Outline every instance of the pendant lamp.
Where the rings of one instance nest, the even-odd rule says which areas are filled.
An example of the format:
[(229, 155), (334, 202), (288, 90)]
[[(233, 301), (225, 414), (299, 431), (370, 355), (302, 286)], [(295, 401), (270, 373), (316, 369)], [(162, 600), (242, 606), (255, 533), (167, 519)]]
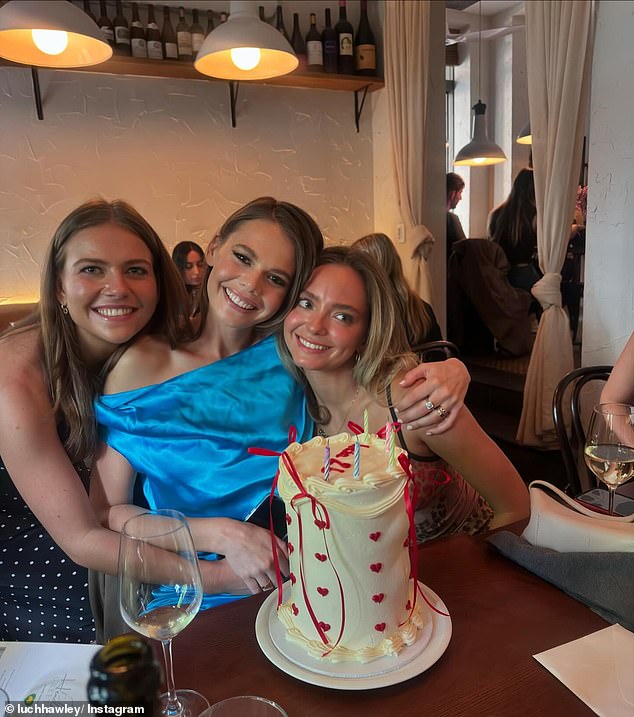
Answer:
[[(480, 99), (473, 107), (474, 116), (473, 123), (472, 140), (459, 151), (454, 161), (454, 165), (461, 166), (485, 166), (497, 164), (506, 161), (506, 155), (499, 146), (488, 138), (486, 127), (486, 106)], [(481, 97), (481, 61), (482, 47), (481, 30), (482, 20), (481, 16), (482, 8), (482, 0), (479, 2), (478, 56), (478, 96)]]
[(10, 0), (0, 8), (0, 56), (10, 61), (39, 67), (66, 68), (91, 66), (104, 62), (112, 56), (112, 49), (97, 24), (83, 11), (66, 0)]
[(249, 80), (260, 80), (288, 74), (298, 67), (299, 61), (288, 41), (276, 28), (260, 20), (257, 13), (256, 3), (249, 0), (232, 0), (228, 20), (217, 27), (207, 36), (196, 56), (194, 67), (202, 74), (217, 78), (236, 81)]
[(516, 139), (516, 143), (527, 145), (532, 145), (532, 136), (530, 122), (529, 120), (523, 127), (520, 131)]

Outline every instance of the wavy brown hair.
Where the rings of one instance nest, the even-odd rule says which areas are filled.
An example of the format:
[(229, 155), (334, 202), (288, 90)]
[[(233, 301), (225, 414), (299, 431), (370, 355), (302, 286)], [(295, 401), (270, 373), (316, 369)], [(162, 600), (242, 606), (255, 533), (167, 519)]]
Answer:
[[(233, 232), (243, 223), (254, 220), (265, 220), (277, 224), (294, 246), (295, 254), (295, 270), (289, 289), (283, 302), (278, 311), (269, 319), (256, 327), (260, 335), (270, 334), (280, 327), (287, 313), (296, 303), (301, 289), (310, 276), (316, 264), (317, 258), (323, 247), (323, 236), (317, 224), (304, 210), (293, 204), (265, 196), (251, 201), (236, 211), (225, 221), (214, 240), (220, 244), (224, 243)], [(209, 268), (203, 280), (200, 301), (201, 318), (196, 338), (201, 335), (209, 309), (207, 282), (211, 268)]]
[(83, 204), (71, 212), (61, 223), (55, 232), (48, 249), (42, 272), (39, 308), (36, 314), (6, 333), (17, 332), (39, 324), (39, 345), (44, 373), (62, 441), (69, 456), (74, 463), (90, 460), (93, 456), (97, 441), (97, 431), (94, 417), (93, 400), (103, 387), (105, 376), (133, 339), (118, 347), (101, 366), (94, 368), (87, 366), (83, 358), (76, 328), (70, 316), (61, 311), (57, 297), (59, 278), (64, 266), (67, 245), (78, 232), (87, 228), (107, 224), (115, 224), (132, 232), (144, 242), (151, 252), (158, 291), (158, 303), (152, 318), (140, 333), (161, 333), (174, 345), (190, 336), (187, 314), (187, 298), (181, 277), (169, 254), (154, 229), (135, 209), (123, 200), (107, 201), (103, 199), (96, 199)]
[[(356, 383), (368, 391), (381, 403), (385, 403), (385, 390), (400, 370), (417, 364), (416, 358), (411, 354), (408, 340), (399, 312), (399, 308), (386, 273), (371, 255), (352, 246), (333, 246), (324, 250), (317, 261), (317, 266), (330, 265), (341, 265), (349, 267), (358, 274), (364, 284), (368, 308), (368, 325), (363, 344), (358, 353), (358, 359), (353, 368), (353, 377)], [(282, 332), (276, 336), (279, 353), (286, 368), (304, 388), (309, 413), (316, 423), (326, 424), (330, 419), (327, 409), (319, 404), (303, 371), (294, 364)]]

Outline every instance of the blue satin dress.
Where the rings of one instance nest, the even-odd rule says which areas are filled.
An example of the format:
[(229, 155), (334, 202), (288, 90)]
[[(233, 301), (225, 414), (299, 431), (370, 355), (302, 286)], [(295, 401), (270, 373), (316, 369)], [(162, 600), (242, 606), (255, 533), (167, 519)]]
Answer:
[[(278, 464), (277, 456), (252, 455), (247, 452), (248, 447), (267, 448), (281, 453), (287, 446), (290, 426), (296, 426), (298, 442), (308, 440), (312, 435), (313, 425), (307, 413), (302, 389), (282, 366), (272, 336), (235, 355), (157, 384), (130, 391), (102, 396), (94, 405), (101, 438), (125, 457), (138, 473), (149, 508), (173, 508), (190, 517), (227, 517), (243, 521), (269, 493)], [(207, 594), (203, 601), (202, 610), (242, 597), (226, 594)], [(202, 559), (216, 560), (216, 554), (199, 554)]]

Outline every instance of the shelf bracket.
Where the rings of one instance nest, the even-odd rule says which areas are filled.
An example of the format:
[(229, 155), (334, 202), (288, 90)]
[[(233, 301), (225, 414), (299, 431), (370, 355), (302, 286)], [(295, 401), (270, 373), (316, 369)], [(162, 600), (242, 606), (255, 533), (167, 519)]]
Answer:
[[(354, 90), (355, 116), (355, 123), (357, 134), (360, 131), (359, 126), (360, 119), (363, 109), (368, 91), (370, 85), (366, 85), (362, 90)], [(359, 91), (363, 93), (361, 98), (361, 102), (359, 104)]]
[(39, 120), (43, 120), (43, 112), (41, 95), (39, 81), (39, 77), (37, 67), (31, 66), (32, 83), (33, 87), (37, 116)]
[(230, 103), (230, 108), (231, 124), (232, 128), (236, 128), (236, 107), (239, 85), (239, 81), (232, 80), (229, 81)]

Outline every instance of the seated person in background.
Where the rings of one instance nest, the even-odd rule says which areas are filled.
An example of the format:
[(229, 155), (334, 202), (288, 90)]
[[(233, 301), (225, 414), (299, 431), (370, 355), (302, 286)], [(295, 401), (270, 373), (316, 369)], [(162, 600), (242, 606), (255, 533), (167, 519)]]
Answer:
[[(295, 307), (285, 319), (283, 339), (278, 335), (278, 348), (285, 364), (304, 386), (309, 410), (322, 436), (334, 435), (347, 430), (350, 421), (362, 426), (366, 410), (369, 430), (373, 432), (398, 419), (392, 405), (403, 393), (398, 380), (407, 366), (415, 364), (399, 315), (400, 309), (382, 269), (371, 257), (350, 247), (331, 247), (321, 254), (311, 278), (304, 288)], [(423, 430), (399, 430), (396, 436), (410, 457), (417, 493), (415, 500), (415, 522), (419, 541), (459, 532), (473, 534), (519, 520), (529, 515), (528, 492), (519, 474), (499, 448), (484, 432), (467, 409), (462, 408), (452, 428), (442, 435), (431, 436)], [(438, 404), (434, 410), (442, 416), (445, 408)]]
[(410, 346), (414, 352), (425, 343), (442, 339), (441, 331), (431, 306), (412, 290), (405, 277), (401, 260), (395, 246), (388, 236), (382, 233), (374, 233), (365, 236), (353, 243), (352, 247), (368, 253), (385, 270), (393, 290), (395, 299), (399, 307), (399, 316), (403, 317), (405, 329)]
[(196, 316), (200, 312), (199, 301), (201, 287), (205, 277), (206, 265), (204, 253), (201, 247), (193, 241), (184, 241), (177, 244), (174, 248), (172, 254), (172, 258), (178, 269), (184, 281), (190, 301), (190, 317)]
[(508, 278), (511, 285), (530, 292), (532, 285), (543, 276), (538, 268), (537, 257), (536, 207), (533, 170), (525, 167), (516, 176), (508, 199), (492, 211), (489, 218), (488, 234), (491, 239), (502, 247), (508, 259), (510, 266)]
[(447, 255), (447, 259), (450, 256), (454, 243), (466, 238), (459, 218), (453, 212), (462, 197), (462, 193), (465, 186), (464, 180), (457, 173), (449, 172), (446, 176), (447, 210), (447, 231), (446, 235)]

